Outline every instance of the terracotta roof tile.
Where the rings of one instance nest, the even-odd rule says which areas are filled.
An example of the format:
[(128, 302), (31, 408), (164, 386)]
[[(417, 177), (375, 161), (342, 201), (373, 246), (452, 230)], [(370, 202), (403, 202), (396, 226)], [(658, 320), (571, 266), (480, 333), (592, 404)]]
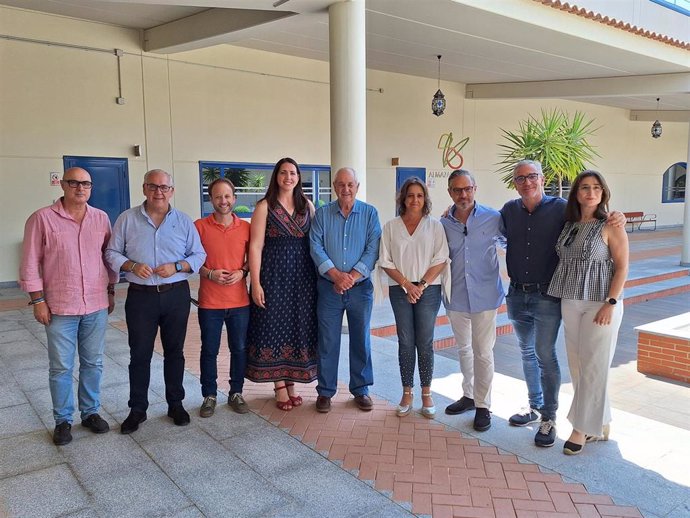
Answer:
[(608, 16), (604, 16), (593, 11), (589, 11), (584, 8), (580, 8), (576, 5), (568, 2), (562, 2), (559, 0), (533, 0), (550, 7), (571, 13), (584, 18), (589, 19), (635, 34), (676, 47), (690, 50), (690, 43), (641, 28)]

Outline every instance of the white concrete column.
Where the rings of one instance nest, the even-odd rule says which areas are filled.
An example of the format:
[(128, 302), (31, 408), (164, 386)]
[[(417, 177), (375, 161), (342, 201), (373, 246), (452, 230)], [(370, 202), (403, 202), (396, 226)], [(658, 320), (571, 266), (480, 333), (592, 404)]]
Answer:
[(358, 198), (366, 201), (366, 56), (365, 33), (365, 0), (348, 0), (332, 4), (329, 8), (330, 92), (331, 165), (333, 175), (340, 167), (351, 167), (356, 170), (360, 183)]
[(686, 164), (686, 177), (685, 198), (684, 207), (683, 230), (683, 240), (681, 252), (681, 266), (690, 266), (690, 185), (688, 181), (690, 178), (690, 132), (689, 130), (688, 145), (688, 156)]

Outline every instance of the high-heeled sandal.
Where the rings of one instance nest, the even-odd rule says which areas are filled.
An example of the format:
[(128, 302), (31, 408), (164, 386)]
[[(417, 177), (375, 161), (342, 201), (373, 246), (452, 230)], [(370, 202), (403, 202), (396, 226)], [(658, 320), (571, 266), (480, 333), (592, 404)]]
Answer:
[[(410, 414), (412, 407), (412, 397), (410, 403), (406, 405), (398, 405), (396, 412), (397, 417), (404, 417)], [(410, 395), (408, 396), (413, 396), (412, 390), (407, 391), (403, 390), (403, 396)]]
[(290, 411), (294, 408), (291, 400), (285, 401), (280, 401), (277, 399), (277, 395), (280, 390), (286, 390), (287, 393), (287, 388), (284, 384), (283, 386), (273, 388), (276, 395), (276, 407), (283, 411)]
[[(294, 407), (302, 405), (303, 401), (302, 397), (299, 395), (290, 395), (288, 390), (288, 396), (293, 406)], [(293, 387), (295, 384), (292, 382), (285, 382), (285, 386), (288, 387)]]
[[(435, 416), (436, 410), (436, 409), (435, 405), (433, 405), (429, 407), (425, 406), (422, 407), (421, 412), (422, 416), (427, 417), (425, 418), (431, 419)], [(422, 392), (422, 398), (427, 397), (432, 397), (432, 393), (430, 392), (426, 393)]]

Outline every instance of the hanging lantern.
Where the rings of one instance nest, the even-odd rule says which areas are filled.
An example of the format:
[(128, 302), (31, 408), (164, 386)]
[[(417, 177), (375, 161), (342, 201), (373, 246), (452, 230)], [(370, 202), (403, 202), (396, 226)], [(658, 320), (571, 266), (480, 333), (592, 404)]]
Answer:
[(432, 113), (437, 116), (439, 116), (443, 114), (446, 107), (446, 102), (445, 97), (440, 88), (440, 67), (441, 55), (437, 55), (438, 61), (438, 87), (437, 91), (434, 95), (432, 101)]
[(657, 98), (657, 119), (652, 125), (651, 130), (651, 134), (653, 138), (660, 138), (662, 134), (662, 126), (659, 120), (658, 121), (659, 104), (660, 98)]

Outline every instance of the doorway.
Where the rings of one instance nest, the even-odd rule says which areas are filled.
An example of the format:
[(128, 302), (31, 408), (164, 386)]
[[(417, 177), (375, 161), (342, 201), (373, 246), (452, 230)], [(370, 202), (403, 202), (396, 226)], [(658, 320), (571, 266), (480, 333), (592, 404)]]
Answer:
[(109, 158), (95, 157), (63, 156), (63, 165), (65, 170), (72, 167), (80, 167), (88, 171), (91, 176), (93, 184), (89, 204), (106, 212), (113, 226), (119, 214), (130, 207), (128, 171), (128, 163), (126, 158)]

